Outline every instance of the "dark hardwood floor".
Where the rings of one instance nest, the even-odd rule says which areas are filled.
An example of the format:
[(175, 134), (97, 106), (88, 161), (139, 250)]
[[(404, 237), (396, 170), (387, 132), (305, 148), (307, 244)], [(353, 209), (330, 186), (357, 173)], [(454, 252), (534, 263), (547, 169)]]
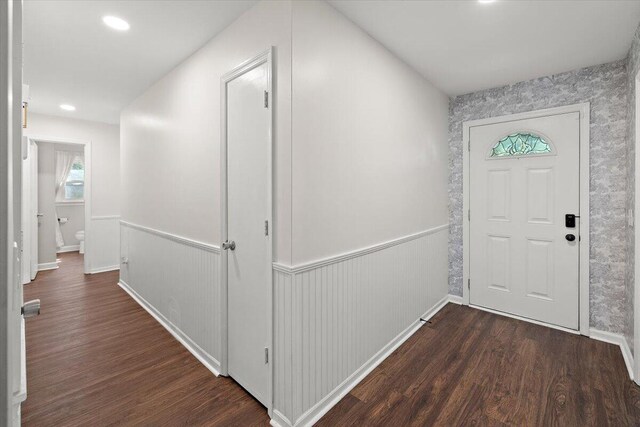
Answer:
[(82, 272), (82, 257), (77, 252), (60, 255), (62, 261), (58, 270), (40, 272), (34, 282), (25, 286), (25, 299), (41, 298), (42, 302), (41, 315), (26, 321), (28, 396), (22, 408), (23, 425), (30, 426), (185, 425), (268, 425), (267, 410), (231, 379), (213, 375), (127, 294), (117, 286), (118, 271), (84, 276)]
[[(549, 426), (621, 426), (640, 425), (640, 389), (630, 381), (618, 347), (605, 343), (469, 308), (449, 304), (337, 404), (317, 425), (324, 426), (378, 425), (463, 426), (472, 425)], [(42, 315), (27, 321), (28, 398), (23, 407), (23, 422), (25, 426), (186, 425), (269, 425), (266, 410), (231, 379), (214, 376), (117, 285), (118, 272), (82, 275), (82, 256), (72, 253), (62, 255), (61, 269), (39, 273), (37, 281), (25, 286), (25, 299), (42, 298)]]
[(480, 426), (640, 426), (640, 390), (629, 378), (619, 347), (579, 336), (470, 308), (449, 304), (416, 333), (333, 408), (317, 425), (322, 426), (347, 425)]

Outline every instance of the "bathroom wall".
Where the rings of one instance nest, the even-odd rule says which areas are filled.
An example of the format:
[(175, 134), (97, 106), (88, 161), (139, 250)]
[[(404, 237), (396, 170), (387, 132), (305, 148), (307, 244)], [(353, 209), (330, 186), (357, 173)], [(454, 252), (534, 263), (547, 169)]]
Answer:
[(85, 217), (84, 212), (84, 204), (69, 204), (59, 203), (55, 205), (59, 218), (67, 218), (67, 223), (61, 223), (61, 230), (65, 244), (63, 248), (57, 249), (61, 252), (72, 250), (78, 250), (79, 241), (76, 239), (75, 235), (79, 230), (84, 230), (85, 226), (84, 221)]
[(600, 65), (455, 97), (450, 101), (449, 122), (450, 165), (449, 192), (450, 205), (449, 290), (452, 295), (462, 295), (462, 259), (463, 191), (462, 187), (463, 157), (462, 126), (465, 121), (585, 102), (591, 103), (590, 124), (590, 315), (590, 326), (599, 330), (620, 333), (627, 332), (629, 296), (625, 282), (627, 255), (627, 235), (628, 231), (626, 210), (627, 186), (627, 148), (626, 143), (627, 121), (627, 65), (625, 59), (617, 62)]

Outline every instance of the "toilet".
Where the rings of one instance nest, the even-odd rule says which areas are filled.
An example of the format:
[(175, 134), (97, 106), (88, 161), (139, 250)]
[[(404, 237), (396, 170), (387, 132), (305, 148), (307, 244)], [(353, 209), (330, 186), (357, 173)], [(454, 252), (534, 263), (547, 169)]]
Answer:
[(84, 230), (80, 230), (75, 234), (75, 238), (79, 241), (79, 252), (80, 254), (84, 254), (85, 250), (85, 244), (84, 240), (85, 238), (85, 234)]

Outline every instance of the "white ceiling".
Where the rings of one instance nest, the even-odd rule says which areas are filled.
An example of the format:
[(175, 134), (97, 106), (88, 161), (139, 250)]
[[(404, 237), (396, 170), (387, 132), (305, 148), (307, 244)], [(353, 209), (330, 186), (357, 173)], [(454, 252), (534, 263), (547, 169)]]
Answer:
[(330, 0), (332, 5), (418, 71), (435, 85), (450, 95), (457, 95), (621, 59), (626, 56), (640, 18), (640, 1), (541, 1), (499, 0), (485, 5), (476, 1), (388, 1), (365, 0), (358, 1)]
[[(213, 37), (253, 5), (256, 1), (177, 1), (165, 0), (161, 1), (133, 0), (126, 1), (26, 0), (24, 4), (24, 79), (31, 89), (30, 111), (35, 112), (118, 124), (120, 111), (147, 88)], [(115, 15), (128, 21), (132, 28), (126, 32), (117, 32), (104, 25), (101, 18), (105, 15)], [(63, 102), (77, 107), (76, 112), (65, 112), (58, 107)]]
[[(485, 5), (475, 1), (330, 0), (331, 4), (449, 95), (460, 94), (625, 58), (640, 17), (640, 1), (546, 1), (500, 0)], [(120, 111), (147, 88), (250, 8), (256, 1), (140, 0), (118, 1), (26, 0), (24, 14), (25, 83), (31, 85), (30, 111), (114, 123), (118, 123)], [(123, 17), (132, 25), (128, 32), (117, 32), (105, 26), (100, 19), (107, 14)], [(63, 103), (76, 105), (76, 112), (65, 112), (58, 107)]]

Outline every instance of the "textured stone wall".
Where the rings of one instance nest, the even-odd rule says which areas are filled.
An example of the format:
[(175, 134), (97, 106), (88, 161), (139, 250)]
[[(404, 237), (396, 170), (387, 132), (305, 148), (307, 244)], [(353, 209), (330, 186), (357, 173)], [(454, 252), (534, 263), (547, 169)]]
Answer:
[[(627, 191), (627, 212), (634, 208), (635, 196), (635, 104), (635, 78), (640, 68), (640, 26), (635, 34), (628, 57), (627, 70), (628, 115), (627, 140), (627, 166), (628, 170)], [(633, 353), (634, 325), (634, 312), (633, 308), (635, 251), (634, 231), (631, 227), (627, 234), (626, 244), (627, 249), (626, 296), (626, 323), (624, 331), (625, 336)]]
[(452, 295), (462, 295), (463, 252), (462, 247), (463, 203), (463, 155), (462, 128), (465, 121), (587, 102), (591, 103), (590, 126), (590, 325), (597, 329), (627, 334), (629, 300), (627, 260), (627, 252), (629, 245), (626, 213), (628, 201), (628, 128), (627, 124), (628, 104), (627, 95), (629, 87), (626, 59), (615, 62), (582, 69), (451, 98), (449, 120), (450, 170), (449, 192), (450, 204), (450, 233), (449, 252), (450, 274), (449, 290)]

